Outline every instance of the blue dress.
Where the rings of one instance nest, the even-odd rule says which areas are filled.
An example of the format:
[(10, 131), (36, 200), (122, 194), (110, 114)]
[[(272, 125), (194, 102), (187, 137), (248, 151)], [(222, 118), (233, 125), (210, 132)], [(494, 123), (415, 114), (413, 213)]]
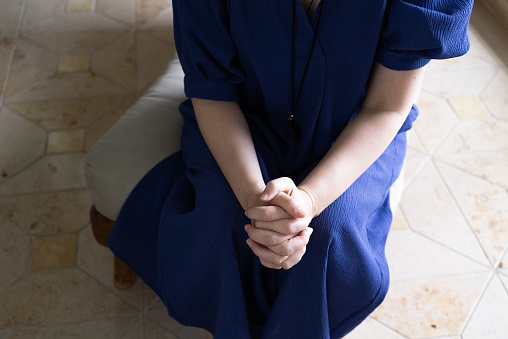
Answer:
[[(389, 274), (384, 252), (385, 241), (392, 219), (389, 203), (389, 188), (398, 176), (405, 154), (405, 131), (409, 129), (418, 113), (414, 106), (399, 133), (378, 160), (343, 194), (310, 223), (314, 230), (302, 261), (288, 271), (266, 269), (246, 244), (247, 235), (243, 228), (248, 220), (200, 134), (191, 101), (186, 99), (179, 108), (184, 120), (180, 151), (163, 160), (146, 175), (131, 194), (122, 209), (109, 240), (112, 251), (131, 267), (160, 297), (167, 307), (170, 315), (183, 324), (206, 328), (218, 339), (247, 338), (336, 338), (344, 336), (369, 315), (382, 301), (388, 289)], [(312, 41), (318, 12), (324, 8), (317, 37), (295, 116), (302, 131), (300, 140), (288, 136), (286, 121), (291, 109), (292, 0), (173, 0), (175, 43), (185, 75), (185, 90), (188, 97), (239, 102), (250, 128), (265, 182), (283, 176), (291, 177), (298, 185), (322, 158), (347, 124), (360, 111), (371, 67), (377, 61), (390, 69), (407, 70), (422, 67), (434, 58), (447, 58), (465, 54), (469, 47), (467, 28), (473, 0), (323, 0), (310, 21), (298, 0), (295, 30), (295, 88), (299, 88)]]

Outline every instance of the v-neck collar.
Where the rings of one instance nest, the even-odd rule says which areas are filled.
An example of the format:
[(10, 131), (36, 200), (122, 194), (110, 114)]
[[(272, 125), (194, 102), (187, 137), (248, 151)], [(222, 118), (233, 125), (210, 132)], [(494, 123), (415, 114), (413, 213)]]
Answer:
[(298, 12), (300, 12), (301, 17), (303, 14), (303, 17), (313, 32), (314, 32), (316, 25), (317, 15), (321, 9), (321, 7), (323, 0), (320, 0), (311, 18), (310, 19), (308, 18), (304, 8), (300, 0), (293, 0), (298, 2), (297, 8), (298, 7), (299, 7)]

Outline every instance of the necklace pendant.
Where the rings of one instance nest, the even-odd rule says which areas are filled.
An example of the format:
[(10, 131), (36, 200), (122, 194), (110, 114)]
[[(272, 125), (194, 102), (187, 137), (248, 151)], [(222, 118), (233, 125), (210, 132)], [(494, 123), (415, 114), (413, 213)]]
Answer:
[(288, 131), (290, 132), (294, 139), (299, 140), (300, 140), (302, 136), (302, 132), (294, 118), (294, 115), (290, 115), (287, 120), (288, 127)]

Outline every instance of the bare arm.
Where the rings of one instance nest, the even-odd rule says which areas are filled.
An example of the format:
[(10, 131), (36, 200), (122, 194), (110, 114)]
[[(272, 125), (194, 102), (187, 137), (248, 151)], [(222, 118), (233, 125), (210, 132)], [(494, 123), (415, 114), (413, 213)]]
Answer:
[(245, 118), (237, 102), (216, 101), (192, 98), (192, 101), (200, 130), (209, 148), (241, 205), (244, 209), (253, 206), (254, 202), (259, 201), (259, 196), (265, 187), (249, 128)]
[(392, 141), (407, 117), (421, 84), (424, 72), (424, 68), (408, 71), (395, 71), (387, 68), (378, 63), (374, 67), (369, 84), (364, 103), (360, 112), (348, 125), (343, 131), (327, 154), (298, 187), (311, 197), (313, 208), (313, 216), (317, 215), (341, 195), (384, 151)]
[[(361, 110), (342, 132), (330, 150), (297, 188), (289, 177), (276, 179), (268, 183), (261, 199), (269, 204), (278, 206), (291, 215), (292, 219), (284, 219), (284, 216), (275, 214), (265, 206), (250, 208), (246, 213), (250, 219), (256, 220), (255, 226), (247, 225), (246, 230), (249, 236), (248, 244), (264, 265), (269, 267), (289, 269), (300, 261), (305, 252), (305, 247), (310, 236), (308, 229), (309, 222), (340, 196), (385, 150), (394, 138), (407, 117), (421, 84), (425, 68), (408, 71), (397, 71), (391, 70), (377, 63), (372, 72), (365, 100)], [(299, 236), (288, 239), (286, 235), (301, 232)]]

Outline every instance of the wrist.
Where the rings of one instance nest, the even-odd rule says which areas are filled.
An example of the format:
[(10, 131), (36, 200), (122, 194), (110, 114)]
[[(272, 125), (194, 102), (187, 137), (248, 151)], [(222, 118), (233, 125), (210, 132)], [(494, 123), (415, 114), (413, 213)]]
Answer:
[(261, 204), (260, 196), (264, 191), (266, 186), (263, 180), (257, 181), (245, 186), (246, 189), (240, 202), (245, 211), (246, 210), (252, 207), (257, 206)]
[(307, 203), (309, 212), (312, 217), (313, 218), (317, 216), (320, 212), (318, 205), (316, 196), (312, 190), (312, 189), (307, 186), (303, 185), (299, 185), (298, 188), (302, 194)]

